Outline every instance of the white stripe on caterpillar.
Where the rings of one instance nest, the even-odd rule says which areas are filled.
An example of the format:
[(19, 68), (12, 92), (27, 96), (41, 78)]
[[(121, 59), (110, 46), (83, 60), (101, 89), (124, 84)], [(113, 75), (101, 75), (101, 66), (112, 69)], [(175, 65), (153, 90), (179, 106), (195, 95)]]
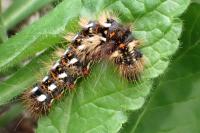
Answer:
[(78, 46), (78, 49), (81, 50), (85, 49), (85, 45), (82, 45)]
[(42, 81), (43, 82), (44, 82), (50, 77), (46, 76), (45, 76)]
[(70, 65), (75, 63), (79, 61), (78, 60), (77, 58), (74, 58), (70, 60), (69, 63)]
[(52, 91), (58, 87), (53, 83), (49, 86), (48, 85), (48, 90)]
[(38, 86), (35, 87), (29, 92), (33, 93), (37, 91), (39, 89)]
[(37, 101), (42, 102), (46, 100), (47, 96), (43, 94), (37, 97)]
[(63, 73), (59, 74), (58, 77), (60, 79), (62, 79), (68, 76), (64, 71)]
[(59, 62), (57, 62), (53, 65), (52, 69), (56, 69), (59, 65)]

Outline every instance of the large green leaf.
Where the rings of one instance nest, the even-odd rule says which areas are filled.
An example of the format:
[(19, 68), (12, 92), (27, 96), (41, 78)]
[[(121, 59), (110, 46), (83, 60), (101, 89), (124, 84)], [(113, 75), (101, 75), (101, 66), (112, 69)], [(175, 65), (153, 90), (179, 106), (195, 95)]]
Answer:
[[(169, 56), (173, 54), (177, 50), (179, 42), (178, 38), (181, 32), (181, 22), (177, 17), (182, 13), (189, 3), (187, 0), (172, 1), (168, 0), (162, 2), (158, 1), (139, 1), (117, 1), (108, 5), (106, 1), (98, 1), (98, 2), (90, 0), (91, 1), (83, 1), (82, 14), (87, 14), (89, 10), (90, 14), (95, 13), (105, 9), (117, 10), (120, 15), (119, 17), (124, 21), (129, 22), (134, 22), (136, 28), (135, 33), (136, 37), (143, 40), (142, 50), (146, 58), (145, 71), (142, 76), (142, 81), (136, 85), (136, 84), (127, 83), (117, 76), (116, 72), (114, 72), (113, 67), (106, 64), (100, 65), (94, 68), (90, 77), (78, 84), (77, 91), (74, 93), (70, 93), (66, 99), (62, 102), (57, 103), (48, 117), (43, 117), (39, 122), (37, 131), (40, 133), (45, 132), (59, 132), (63, 133), (68, 132), (76, 133), (85, 132), (89, 133), (94, 132), (108, 132), (110, 133), (119, 131), (123, 124), (127, 119), (126, 111), (131, 110), (136, 110), (142, 107), (146, 97), (152, 87), (152, 83), (151, 79), (156, 77), (164, 72), (169, 62)], [(106, 6), (102, 6), (105, 2)]]
[[(200, 131), (199, 122), (200, 124), (200, 110), (199, 106), (200, 102), (199, 98), (200, 94), (200, 88), (199, 90), (200, 82), (200, 37), (200, 24), (200, 4), (194, 3), (190, 5), (187, 11), (182, 17), (184, 24), (184, 31), (181, 38), (182, 46), (178, 53), (174, 57), (164, 76), (160, 80), (158, 85), (152, 98), (149, 103), (145, 106), (143, 111), (139, 115), (133, 114), (126, 129), (123, 130), (124, 133), (159, 133), (163, 132), (168, 133), (199, 133)], [(137, 115), (138, 119), (134, 119)], [(134, 122), (137, 123), (135, 126)]]

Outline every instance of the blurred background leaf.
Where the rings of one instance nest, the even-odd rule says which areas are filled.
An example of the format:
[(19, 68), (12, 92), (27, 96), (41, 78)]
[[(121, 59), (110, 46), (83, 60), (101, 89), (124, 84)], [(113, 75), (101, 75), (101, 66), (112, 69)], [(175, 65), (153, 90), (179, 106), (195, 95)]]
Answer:
[(1, 16), (0, 18), (0, 43), (2, 43), (6, 41), (8, 39), (5, 27), (3, 24)]
[(2, 12), (2, 1), (0, 1), (0, 43), (5, 42), (6, 41), (8, 37), (7, 36), (6, 29), (3, 23), (2, 18), (2, 14), (1, 16)]
[(35, 12), (39, 9), (53, 1), (56, 1), (54, 0), (24, 0), (26, 1), (22, 0), (14, 0), (9, 8), (4, 12), (3, 12), (2, 16), (5, 28), (8, 29), (13, 28), (13, 26), (14, 26), (25, 18), (29, 16), (34, 12)]

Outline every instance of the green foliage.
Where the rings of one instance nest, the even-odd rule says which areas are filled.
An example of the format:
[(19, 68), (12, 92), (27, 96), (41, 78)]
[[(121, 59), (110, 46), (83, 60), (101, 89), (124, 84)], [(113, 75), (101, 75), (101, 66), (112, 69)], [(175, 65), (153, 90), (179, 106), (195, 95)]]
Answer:
[[(6, 41), (0, 45), (0, 73), (10, 72), (15, 65), (20, 66), (15, 73), (11, 75), (8, 79), (0, 83), (0, 105), (7, 103), (14, 97), (21, 93), (35, 82), (38, 76), (38, 70), (44, 68), (42, 61), (49, 62), (51, 51), (45, 52), (39, 56), (35, 56), (36, 53), (49, 48), (63, 41), (63, 37), (68, 31), (72, 31), (73, 27), (77, 25), (77, 18), (80, 16), (88, 16), (91, 18), (98, 16), (102, 11), (107, 10), (117, 12), (119, 18), (122, 23), (130, 23), (134, 25), (134, 35), (143, 42), (141, 49), (145, 56), (145, 69), (140, 80), (137, 84), (129, 83), (121, 78), (116, 71), (115, 67), (110, 64), (104, 62), (97, 65), (92, 69), (91, 75), (87, 78), (82, 80), (78, 83), (75, 91), (68, 93), (64, 99), (54, 104), (52, 110), (48, 116), (42, 117), (39, 121), (37, 131), (39, 133), (49, 132), (56, 133), (86, 133), (105, 133), (103, 132), (115, 133), (119, 131), (123, 133), (149, 133), (166, 132), (173, 133), (182, 132), (184, 133), (189, 132), (198, 133), (198, 128), (195, 123), (198, 123), (199, 110), (198, 106), (199, 84), (198, 71), (199, 63), (198, 49), (200, 41), (199, 40), (199, 7), (198, 3), (189, 5), (191, 6), (183, 16), (184, 27), (181, 39), (182, 44), (180, 50), (174, 55), (169, 68), (168, 65), (172, 56), (179, 47), (179, 37), (182, 31), (182, 21), (178, 18), (185, 10), (189, 4), (190, 0), (166, 0), (162, 1), (156, 0), (137, 1), (133, 0), (66, 0), (61, 3), (51, 12), (47, 15)], [(32, 61), (25, 66), (20, 64), (28, 59)], [(19, 20), (13, 19), (11, 23), (16, 24)], [(149, 95), (153, 87), (156, 89)], [(156, 82), (152, 79), (157, 78)], [(6, 118), (0, 119), (0, 122)], [(162, 73), (164, 75), (159, 77)]]
[(5, 27), (2, 21), (2, 18), (0, 16), (0, 43), (4, 42), (8, 39), (7, 38)]
[(7, 124), (12, 120), (14, 119), (12, 118), (18, 117), (18, 116), (22, 111), (23, 107), (22, 109), (22, 105), (18, 104), (12, 104), (14, 105), (10, 107), (12, 108), (8, 108), (10, 109), (5, 113), (1, 114), (0, 123), (0, 127), (3, 127), (7, 125), (5, 124)]

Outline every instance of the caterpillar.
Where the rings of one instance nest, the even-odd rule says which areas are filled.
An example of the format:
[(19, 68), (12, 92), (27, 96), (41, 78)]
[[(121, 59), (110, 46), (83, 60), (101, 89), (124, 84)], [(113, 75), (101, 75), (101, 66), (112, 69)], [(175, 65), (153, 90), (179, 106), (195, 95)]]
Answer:
[(91, 64), (96, 63), (101, 60), (108, 60), (112, 62), (116, 65), (118, 69), (120, 74), (129, 81), (133, 81), (138, 80), (139, 76), (143, 69), (143, 55), (138, 48), (139, 44), (140, 44), (138, 40), (133, 37), (130, 26), (125, 26), (121, 24), (111, 17), (103, 16), (99, 20), (93, 21), (89, 21), (86, 19), (82, 19), (80, 22), (81, 30), (77, 34), (73, 36), (69, 34), (66, 38), (70, 43), (63, 55), (53, 65), (46, 76), (39, 82), (29, 89), (23, 93), (22, 98), (24, 104), (27, 109), (33, 116), (37, 118), (49, 112), (54, 100), (60, 99), (63, 95), (65, 91), (74, 90), (76, 82), (79, 78), (89, 76)]

